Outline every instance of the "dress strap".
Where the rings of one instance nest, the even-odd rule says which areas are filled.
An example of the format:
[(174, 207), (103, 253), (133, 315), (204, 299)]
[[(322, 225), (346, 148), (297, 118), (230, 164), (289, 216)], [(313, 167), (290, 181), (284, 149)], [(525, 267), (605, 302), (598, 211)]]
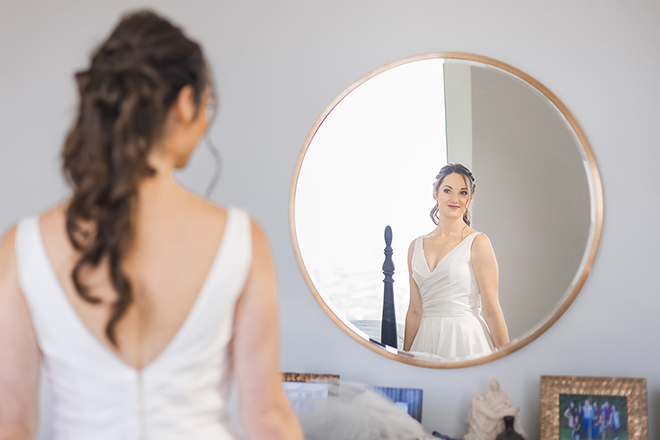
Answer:
[(19, 280), (19, 285), (28, 304), (34, 313), (36, 309), (49, 310), (52, 315), (62, 311), (62, 297), (58, 295), (52, 295), (53, 291), (60, 288), (59, 283), (48, 259), (42, 240), (38, 216), (33, 216), (21, 220), (17, 226), (15, 245)]
[[(476, 231), (466, 237), (463, 241), (464, 241), (466, 245), (470, 245), (468, 247), (470, 250), (471, 248), (472, 243), (477, 236), (483, 233)], [(459, 244), (463, 244), (462, 242)]]
[(18, 222), (16, 231), (15, 240), (15, 249), (18, 269), (19, 285), (24, 293), (29, 290), (35, 278), (31, 275), (36, 273), (34, 265), (35, 261), (38, 260), (35, 250), (38, 244), (38, 228), (39, 226), (37, 217), (28, 217)]

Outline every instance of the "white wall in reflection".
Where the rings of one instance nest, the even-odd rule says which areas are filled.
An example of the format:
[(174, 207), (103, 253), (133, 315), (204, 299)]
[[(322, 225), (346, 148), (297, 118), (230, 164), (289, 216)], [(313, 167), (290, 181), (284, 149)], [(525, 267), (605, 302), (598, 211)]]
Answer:
[[(318, 291), (337, 315), (345, 321), (378, 320), (382, 318), (384, 242), (384, 229), (388, 224), (393, 228), (394, 290), (397, 323), (404, 324), (409, 297), (407, 258), (408, 245), (418, 236), (429, 233), (434, 227), (428, 214), (433, 206), (432, 187), (435, 175), (446, 162), (443, 60), (436, 59), (408, 64), (382, 73), (361, 85), (342, 100), (323, 122), (308, 149), (300, 172), (295, 201), (295, 220), (301, 254), (310, 276)], [(404, 80), (411, 77), (421, 78), (415, 82)]]

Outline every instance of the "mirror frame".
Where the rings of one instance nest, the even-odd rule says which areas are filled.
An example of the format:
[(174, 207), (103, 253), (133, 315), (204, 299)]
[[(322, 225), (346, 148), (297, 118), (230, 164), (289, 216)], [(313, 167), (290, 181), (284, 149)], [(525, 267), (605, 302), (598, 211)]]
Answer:
[[(379, 354), (396, 361), (421, 367), (445, 369), (462, 368), (487, 363), (508, 355), (522, 348), (538, 338), (557, 322), (574, 301), (584, 284), (592, 268), (600, 242), (603, 219), (603, 201), (600, 174), (591, 148), (583, 132), (574, 117), (566, 107), (557, 97), (538, 81), (518, 69), (497, 60), (473, 54), (456, 52), (432, 52), (408, 57), (387, 64), (363, 76), (344, 90), (329, 104), (315, 122), (306, 138), (296, 163), (290, 192), (289, 207), (289, 220), (292, 243), (298, 264), (308, 287), (321, 307), (334, 323), (352, 338), (362, 345)], [(413, 62), (436, 58), (462, 60), (479, 62), (505, 71), (517, 77), (543, 94), (559, 111), (575, 133), (587, 158), (593, 180), (594, 196), (591, 202), (596, 214), (593, 239), (583, 255), (588, 255), (581, 273), (570, 293), (559, 307), (546, 322), (528, 336), (514, 344), (489, 355), (464, 361), (448, 362), (441, 362), (418, 360), (386, 349), (360, 337), (331, 310), (315, 287), (302, 259), (296, 232), (295, 213), (295, 202), (297, 185), (300, 172), (306, 153), (311, 144), (318, 129), (333, 109), (350, 93), (365, 82), (381, 73), (396, 67)]]

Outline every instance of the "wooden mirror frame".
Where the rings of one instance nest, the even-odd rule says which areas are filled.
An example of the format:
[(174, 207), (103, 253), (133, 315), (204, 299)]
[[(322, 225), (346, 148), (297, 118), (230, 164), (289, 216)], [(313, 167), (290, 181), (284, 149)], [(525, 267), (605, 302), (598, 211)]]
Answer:
[[(357, 80), (336, 97), (325, 109), (315, 122), (306, 138), (296, 163), (290, 192), (289, 207), (289, 220), (292, 243), (298, 264), (308, 287), (321, 307), (337, 326), (362, 345), (379, 354), (394, 360), (419, 367), (448, 369), (466, 367), (483, 364), (501, 358), (522, 348), (535, 340), (557, 322), (574, 301), (584, 284), (590, 272), (598, 250), (602, 230), (603, 216), (603, 204), (601, 180), (595, 158), (586, 137), (572, 114), (556, 96), (534, 78), (511, 66), (496, 60), (478, 55), (456, 52), (434, 52), (409, 57), (392, 62), (377, 69)], [(570, 125), (578, 139), (587, 158), (592, 179), (594, 197), (591, 202), (596, 214), (593, 226), (593, 238), (586, 252), (587, 258), (583, 269), (569, 295), (549, 319), (527, 337), (499, 351), (483, 357), (462, 361), (450, 362), (428, 361), (411, 358), (385, 349), (359, 336), (335, 314), (324, 300), (314, 285), (303, 261), (296, 232), (295, 213), (295, 201), (298, 179), (305, 155), (317, 131), (328, 115), (345, 97), (362, 84), (381, 73), (396, 67), (413, 62), (439, 58), (479, 62), (505, 71), (515, 76), (543, 94), (559, 111)]]

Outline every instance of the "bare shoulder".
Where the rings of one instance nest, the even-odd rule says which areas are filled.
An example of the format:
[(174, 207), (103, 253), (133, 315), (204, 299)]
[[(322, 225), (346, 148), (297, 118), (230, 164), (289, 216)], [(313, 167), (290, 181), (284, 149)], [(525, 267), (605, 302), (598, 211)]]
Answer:
[(67, 210), (70, 200), (67, 200), (43, 212), (40, 216), (40, 223), (43, 233), (49, 236), (54, 233), (64, 231), (66, 227), (66, 216)]
[(261, 224), (251, 216), (250, 217), (250, 222), (252, 234), (253, 238), (257, 238), (260, 240), (266, 240), (267, 238), (265, 233)]
[(275, 289), (274, 283), (276, 278), (275, 267), (269, 244), (268, 239), (261, 225), (257, 221), (250, 217), (250, 221), (252, 242), (252, 256), (250, 274), (247, 286), (247, 290), (253, 292), (258, 291), (257, 295), (261, 296), (265, 293)]
[(186, 191), (189, 199), (189, 203), (192, 205), (202, 213), (214, 217), (224, 217), (226, 218), (228, 210), (226, 207), (216, 204), (208, 200), (203, 198), (198, 195), (191, 192)]
[(251, 232), (252, 238), (252, 246), (255, 253), (255, 257), (262, 257), (267, 259), (271, 258), (270, 248), (267, 236), (262, 227), (260, 223), (254, 219), (255, 218), (250, 217)]
[(17, 280), (15, 246), (15, 242), (17, 225), (13, 225), (3, 236), (0, 242), (0, 296), (3, 292), (7, 292), (9, 287)]
[(471, 246), (471, 257), (473, 264), (486, 263), (490, 264), (494, 263), (496, 264), (495, 258), (495, 254), (493, 248), (489, 239), (485, 234), (479, 233), (474, 239)]
[(6, 232), (0, 241), (0, 321), (8, 321), (8, 313), (14, 315), (21, 312), (20, 307), (23, 306), (22, 291), (20, 285), (15, 243), (17, 231), (17, 225), (14, 225)]
[[(186, 195), (170, 207), (180, 213), (179, 220), (189, 226), (202, 232), (222, 230), (226, 224), (229, 210), (225, 207), (211, 202), (191, 192), (184, 190)], [(183, 206), (186, 209), (179, 209)]]
[[(17, 273), (16, 269), (17, 265), (15, 244), (18, 224), (14, 224), (3, 234), (0, 240), (0, 283), (2, 287), (0, 287), (0, 292), (7, 291), (3, 287), (7, 287), (6, 282), (11, 278), (17, 279)], [(64, 224), (64, 215), (66, 207), (66, 203), (61, 203), (45, 211), (39, 215), (40, 222), (47, 225), (49, 230), (56, 227)]]
[[(473, 241), (473, 246), (490, 246), (491, 244), (490, 240), (486, 234), (479, 232), (478, 232)], [(476, 230), (472, 233), (477, 232)]]
[[(39, 369), (39, 350), (28, 306), (20, 286), (15, 241), (17, 233), (17, 226), (12, 226), (4, 235), (0, 241), (0, 353), (0, 387), (2, 394), (0, 401), (0, 414), (7, 417), (0, 419), (0, 437), (7, 438), (1, 434), (6, 432), (11, 438), (11, 432), (27, 434), (31, 439), (37, 423)], [(11, 430), (15, 427), (21, 430)]]
[(482, 233), (478, 233), (474, 239), (472, 243), (472, 253), (493, 253), (493, 249), (490, 241), (486, 234)]

